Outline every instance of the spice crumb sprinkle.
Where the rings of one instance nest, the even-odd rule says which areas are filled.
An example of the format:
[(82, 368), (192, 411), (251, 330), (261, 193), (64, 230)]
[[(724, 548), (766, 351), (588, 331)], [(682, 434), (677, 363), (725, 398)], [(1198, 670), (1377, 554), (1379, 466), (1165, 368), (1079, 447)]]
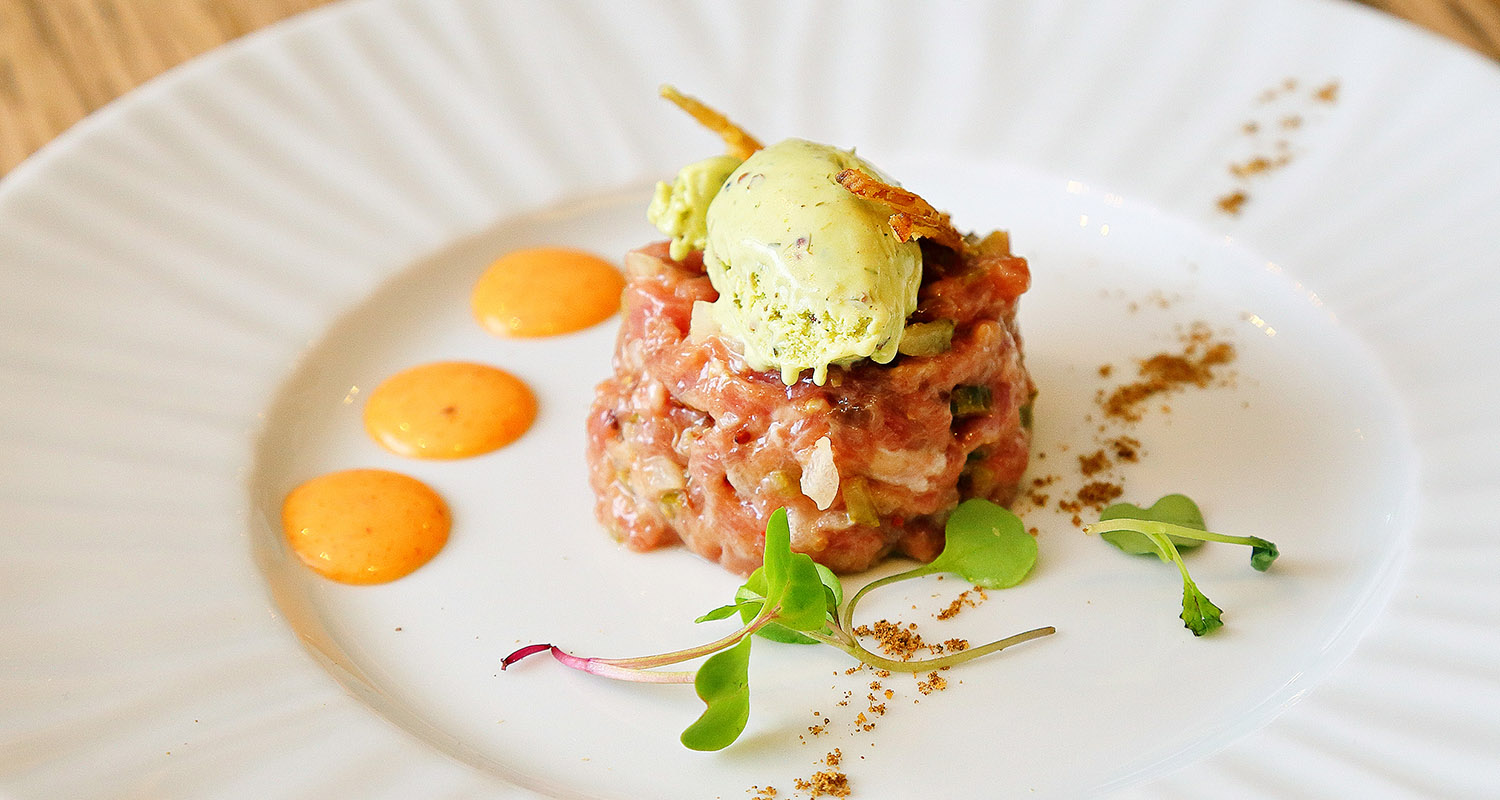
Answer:
[(942, 691), (947, 688), (947, 680), (934, 671), (929, 673), (926, 680), (919, 680), (918, 685), (918, 690), (924, 695), (929, 695), (935, 692)]
[(1218, 197), (1216, 202), (1219, 209), (1223, 212), (1232, 216), (1237, 215), (1241, 212), (1249, 197), (1244, 191), (1237, 190)]
[(851, 792), (848, 779), (844, 773), (833, 770), (828, 770), (815, 773), (808, 779), (796, 779), (794, 786), (800, 791), (809, 792), (812, 798), (825, 797), (849, 797)]
[[(966, 590), (962, 592), (944, 609), (934, 616), (939, 620), (949, 620), (958, 615), (964, 607), (977, 607), (978, 602), (987, 599), (981, 588), (975, 587), (974, 589)], [(975, 596), (979, 597), (979, 601), (974, 600)]]

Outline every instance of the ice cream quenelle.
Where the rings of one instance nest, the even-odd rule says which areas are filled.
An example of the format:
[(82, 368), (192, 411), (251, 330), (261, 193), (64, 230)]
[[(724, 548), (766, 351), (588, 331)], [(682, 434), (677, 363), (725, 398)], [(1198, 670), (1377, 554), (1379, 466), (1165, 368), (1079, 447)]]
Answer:
[(710, 203), (728, 177), (743, 161), (727, 154), (708, 158), (683, 167), (671, 183), (658, 182), (654, 196), (647, 212), (648, 220), (671, 239), (669, 255), (679, 261), (691, 252), (705, 249), (707, 236), (706, 214)]
[[(701, 213), (704, 224), (704, 263), (719, 298), (709, 310), (718, 329), (742, 344), (744, 359), (753, 370), (778, 370), (788, 386), (809, 368), (815, 383), (824, 384), (829, 365), (846, 365), (864, 357), (885, 364), (896, 356), (906, 319), (915, 309), (921, 273), (921, 253), (916, 241), (900, 242), (889, 224), (890, 209), (846, 191), (834, 176), (851, 167), (876, 175), (879, 171), (852, 152), (804, 140), (789, 139), (755, 152), (724, 179)], [(692, 250), (704, 179), (722, 167), (722, 157), (690, 165), (653, 201), (651, 219), (674, 240), (672, 255)]]

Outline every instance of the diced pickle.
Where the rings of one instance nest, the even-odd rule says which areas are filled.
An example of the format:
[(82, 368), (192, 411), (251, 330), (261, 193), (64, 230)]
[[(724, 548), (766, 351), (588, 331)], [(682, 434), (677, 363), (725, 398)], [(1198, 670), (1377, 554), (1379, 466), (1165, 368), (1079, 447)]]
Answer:
[(792, 496), (801, 494), (800, 483), (800, 470), (774, 470), (767, 474), (763, 480), (766, 487), (774, 493), (783, 496)]
[(993, 256), (1011, 256), (1009, 233), (1005, 231), (993, 231), (977, 242), (975, 248), (980, 255)]
[(879, 525), (879, 517), (865, 479), (858, 477), (847, 478), (842, 483), (842, 492), (846, 509), (846, 513), (851, 523), (858, 525), (873, 526)]
[(909, 356), (932, 356), (949, 350), (955, 326), (954, 320), (940, 319), (929, 322), (917, 322), (908, 324), (905, 328), (898, 349), (899, 353)]
[(957, 385), (952, 391), (950, 397), (950, 408), (952, 416), (956, 418), (979, 415), (989, 411), (992, 403), (992, 395), (991, 390), (988, 386), (978, 385)]
[(1023, 429), (1030, 431), (1033, 423), (1033, 414), (1034, 402), (1038, 394), (1038, 390), (1033, 386), (1029, 392), (1027, 401), (1018, 409), (1019, 413), (1020, 424)]
[(960, 488), (966, 496), (986, 498), (991, 495), (997, 483), (995, 473), (987, 467), (981, 464), (973, 464), (964, 469), (960, 477)]
[(669, 518), (675, 518), (685, 505), (685, 497), (683, 491), (673, 490), (662, 494), (659, 499), (659, 503), (665, 516)]

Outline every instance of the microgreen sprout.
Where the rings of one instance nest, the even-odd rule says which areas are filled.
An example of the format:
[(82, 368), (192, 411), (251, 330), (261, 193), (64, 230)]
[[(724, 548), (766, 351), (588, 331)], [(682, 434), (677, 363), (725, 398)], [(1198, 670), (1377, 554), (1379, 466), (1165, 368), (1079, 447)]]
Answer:
[[(692, 683), (706, 709), (680, 736), (683, 745), (701, 751), (719, 750), (733, 743), (743, 731), (749, 718), (750, 699), (748, 665), (754, 635), (783, 643), (831, 645), (873, 668), (916, 673), (949, 667), (1056, 631), (1049, 625), (972, 648), (932, 658), (899, 662), (866, 650), (852, 631), (853, 606), (870, 590), (902, 580), (938, 573), (953, 573), (985, 588), (1004, 588), (1020, 582), (1031, 571), (1037, 556), (1037, 544), (1014, 514), (986, 500), (970, 500), (960, 505), (947, 522), (945, 549), (932, 563), (872, 582), (859, 591), (841, 611), (842, 587), (836, 575), (804, 554), (791, 552), (789, 523), (785, 509), (774, 512), (767, 525), (763, 563), (737, 591), (733, 603), (715, 608), (697, 619), (701, 623), (739, 616), (743, 624), (739, 630), (708, 644), (663, 654), (623, 659), (581, 658), (550, 644), (533, 644), (516, 650), (501, 661), (502, 670), (527, 657), (545, 651), (566, 666), (606, 678), (651, 683)], [(707, 656), (696, 671), (667, 671), (658, 669)]]
[(1184, 584), (1181, 619), (1194, 636), (1201, 636), (1223, 626), (1222, 611), (1198, 589), (1180, 555), (1179, 548), (1197, 546), (1208, 540), (1251, 547), (1251, 566), (1258, 571), (1266, 571), (1279, 554), (1275, 543), (1255, 537), (1229, 536), (1208, 531), (1198, 506), (1185, 495), (1166, 495), (1146, 510), (1126, 502), (1110, 506), (1103, 511), (1099, 522), (1084, 526), (1085, 533), (1094, 533), (1124, 552), (1134, 554), (1152, 554), (1177, 566)]
[(854, 609), (865, 594), (880, 586), (929, 574), (954, 573), (985, 589), (1002, 589), (1016, 585), (1028, 575), (1035, 563), (1038, 551), (1036, 540), (1028, 533), (1019, 517), (999, 505), (980, 499), (971, 499), (960, 504), (951, 515), (945, 529), (945, 548), (933, 562), (871, 582), (857, 592), (843, 611), (842, 627), (851, 628)]

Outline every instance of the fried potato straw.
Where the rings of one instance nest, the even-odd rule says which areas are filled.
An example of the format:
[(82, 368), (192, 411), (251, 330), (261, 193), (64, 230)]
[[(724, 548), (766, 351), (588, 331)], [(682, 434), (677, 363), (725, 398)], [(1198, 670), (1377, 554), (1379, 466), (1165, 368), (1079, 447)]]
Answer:
[(681, 94), (674, 86), (663, 84), (659, 90), (660, 96), (670, 101), (689, 114), (700, 123), (720, 136), (725, 143), (730, 155), (743, 160), (762, 148), (762, 144), (722, 114), (704, 104), (695, 98)]
[(949, 215), (936, 209), (916, 194), (880, 181), (859, 169), (853, 168), (841, 171), (834, 179), (852, 194), (888, 206), (893, 212), (888, 221), (900, 241), (904, 242), (916, 237), (928, 238), (940, 245), (962, 253), (965, 248), (965, 238), (953, 227)]

